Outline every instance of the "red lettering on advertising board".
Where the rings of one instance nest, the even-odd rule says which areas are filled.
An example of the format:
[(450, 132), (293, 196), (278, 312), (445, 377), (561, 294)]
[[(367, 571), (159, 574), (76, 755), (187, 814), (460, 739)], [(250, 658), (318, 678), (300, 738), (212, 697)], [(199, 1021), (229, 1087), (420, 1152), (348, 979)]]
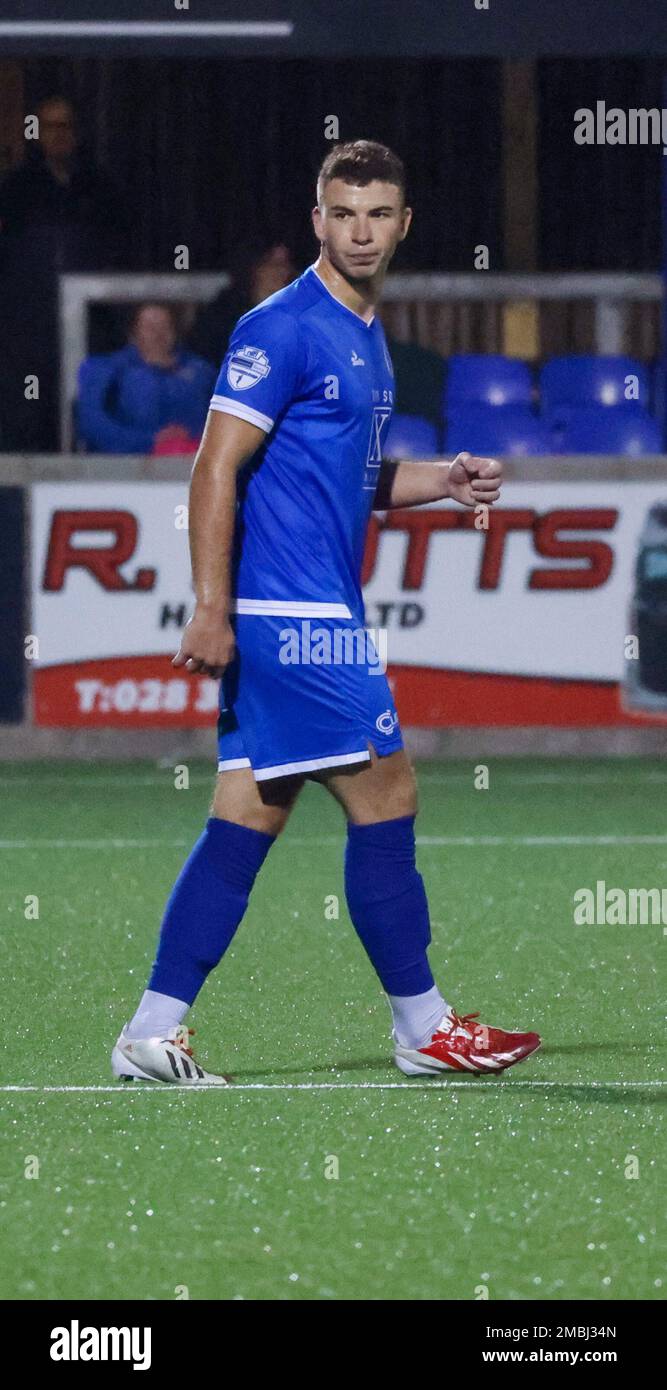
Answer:
[(465, 519), (465, 514), (449, 510), (425, 512), (397, 509), (388, 514), (383, 524), (372, 516), (368, 533), (361, 582), (364, 586), (371, 577), (375, 566), (380, 530), (398, 530), (408, 532), (408, 543), (401, 582), (403, 590), (416, 590), (422, 587), (430, 535), (435, 531), (456, 529)]
[(612, 548), (604, 541), (562, 539), (557, 534), (559, 530), (580, 530), (613, 529), (618, 516), (617, 509), (558, 509), (538, 518), (534, 530), (534, 541), (537, 552), (546, 558), (571, 559), (588, 559), (589, 567), (537, 569), (531, 571), (528, 588), (533, 589), (592, 589), (603, 585), (611, 573), (614, 558)]
[(612, 530), (618, 518), (618, 509), (586, 508), (558, 509), (540, 516), (532, 508), (501, 508), (490, 512), (488, 529), (481, 527), (475, 510), (457, 512), (452, 509), (413, 511), (401, 509), (388, 513), (385, 519), (371, 518), (365, 551), (361, 583), (365, 586), (371, 579), (376, 565), (380, 533), (384, 530), (400, 530), (407, 533), (408, 542), (401, 582), (402, 590), (418, 590), (423, 586), (430, 539), (434, 532), (445, 530), (478, 530), (482, 541), (482, 548), (478, 584), (480, 590), (496, 590), (500, 585), (507, 537), (513, 531), (531, 532), (536, 553), (546, 558), (587, 560), (588, 564), (573, 568), (531, 569), (528, 581), (528, 589), (590, 589), (604, 585), (613, 567), (613, 549), (604, 541), (593, 539), (564, 539), (557, 534), (561, 530)]
[(368, 583), (373, 573), (376, 561), (379, 538), (381, 529), (379, 519), (371, 514), (367, 532), (360, 580), (362, 587)]
[(490, 513), (488, 530), (480, 532), (484, 538), (484, 545), (478, 581), (478, 588), (484, 590), (496, 590), (499, 586), (506, 538), (510, 531), (523, 530), (531, 531), (536, 513), (531, 509), (512, 509), (508, 508)]
[[(86, 569), (106, 591), (147, 591), (155, 587), (156, 571), (151, 568), (138, 568), (131, 582), (120, 573), (120, 568), (134, 553), (138, 536), (138, 525), (136, 517), (128, 511), (83, 509), (79, 510), (56, 510), (53, 515), (43, 580), (43, 589), (50, 592), (62, 589), (67, 571), (76, 568)], [(107, 531), (113, 533), (112, 545), (94, 546), (78, 546), (73, 543), (76, 534), (93, 531)]]

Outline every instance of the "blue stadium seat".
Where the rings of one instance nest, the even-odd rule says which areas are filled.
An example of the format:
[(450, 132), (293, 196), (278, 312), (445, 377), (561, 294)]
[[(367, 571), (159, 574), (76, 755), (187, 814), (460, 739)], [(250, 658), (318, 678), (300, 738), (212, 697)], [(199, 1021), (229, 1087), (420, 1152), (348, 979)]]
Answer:
[(453, 407), (466, 402), (484, 404), (492, 406), (517, 405), (530, 405), (533, 398), (533, 385), (531, 371), (526, 363), (517, 359), (495, 354), (456, 354), (449, 359), (443, 406), (443, 414), (448, 414)]
[(526, 406), (485, 406), (465, 405), (450, 411), (445, 438), (445, 452), (450, 453), (465, 451), (486, 456), (501, 455), (541, 455), (554, 453), (548, 427)]
[[(625, 356), (571, 355), (549, 359), (540, 372), (540, 406), (542, 415), (553, 425), (563, 425), (574, 408), (587, 408), (593, 406), (621, 406), (632, 409), (647, 410), (649, 403), (649, 373), (640, 362)], [(634, 400), (626, 398), (626, 377), (633, 375), (638, 379), (638, 398)]]
[(661, 431), (659, 425), (647, 412), (640, 409), (629, 410), (625, 406), (613, 407), (598, 406), (573, 411), (562, 433), (559, 452), (613, 454), (636, 456), (662, 453)]
[(432, 457), (438, 454), (438, 433), (434, 424), (421, 416), (413, 416), (401, 413), (393, 415), (383, 447), (383, 453), (387, 456), (410, 458)]

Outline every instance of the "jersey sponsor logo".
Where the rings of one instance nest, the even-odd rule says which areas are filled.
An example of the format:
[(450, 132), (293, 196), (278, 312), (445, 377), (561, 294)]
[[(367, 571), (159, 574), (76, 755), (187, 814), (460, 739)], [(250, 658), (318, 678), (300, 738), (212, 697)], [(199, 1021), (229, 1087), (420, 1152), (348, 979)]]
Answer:
[(382, 450), (383, 444), (382, 437), (384, 429), (392, 414), (392, 406), (385, 407), (381, 406), (374, 406), (371, 422), (371, 427), (363, 486), (365, 490), (375, 490), (377, 484), (382, 457)]
[(389, 736), (398, 726), (398, 715), (388, 708), (376, 719), (376, 727), (378, 731)]
[(271, 370), (270, 363), (267, 355), (262, 349), (247, 345), (233, 351), (227, 369), (227, 380), (234, 390), (240, 391), (249, 389), (265, 378)]
[(358, 355), (354, 349), (352, 349), (351, 354), (351, 364), (354, 366), (365, 366), (365, 360)]

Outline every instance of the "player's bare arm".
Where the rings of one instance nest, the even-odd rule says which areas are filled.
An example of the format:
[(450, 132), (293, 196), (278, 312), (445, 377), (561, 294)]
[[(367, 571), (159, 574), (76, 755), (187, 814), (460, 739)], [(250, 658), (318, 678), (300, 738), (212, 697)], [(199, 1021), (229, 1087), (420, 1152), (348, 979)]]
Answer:
[(230, 604), (231, 567), (238, 472), (265, 439), (265, 432), (258, 427), (236, 417), (211, 410), (193, 468), (189, 504), (189, 535), (195, 602), (194, 612), (184, 629), (179, 650), (171, 663), (193, 674), (202, 673), (219, 678), (233, 658), (235, 647), (234, 635), (230, 622)]
[(502, 464), (500, 460), (478, 457), (462, 451), (450, 462), (439, 460), (383, 460), (374, 503), (375, 510), (388, 510), (416, 506), (424, 503), (449, 499), (471, 508), (482, 504), (491, 505), (498, 500), (502, 481)]

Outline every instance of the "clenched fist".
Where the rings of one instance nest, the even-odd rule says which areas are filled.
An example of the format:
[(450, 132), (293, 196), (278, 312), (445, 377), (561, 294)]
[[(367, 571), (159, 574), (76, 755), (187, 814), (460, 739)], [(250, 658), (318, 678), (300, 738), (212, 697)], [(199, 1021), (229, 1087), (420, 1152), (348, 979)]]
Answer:
[(473, 456), (465, 451), (457, 455), (449, 469), (448, 480), (448, 495), (465, 506), (473, 507), (483, 504), (490, 505), (499, 499), (502, 477), (502, 464), (499, 460)]

